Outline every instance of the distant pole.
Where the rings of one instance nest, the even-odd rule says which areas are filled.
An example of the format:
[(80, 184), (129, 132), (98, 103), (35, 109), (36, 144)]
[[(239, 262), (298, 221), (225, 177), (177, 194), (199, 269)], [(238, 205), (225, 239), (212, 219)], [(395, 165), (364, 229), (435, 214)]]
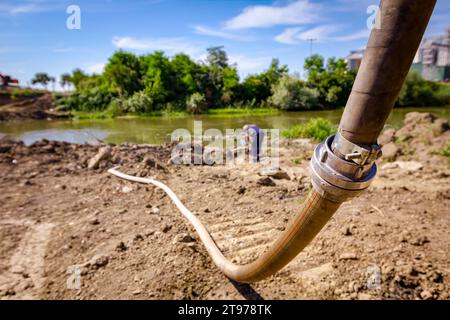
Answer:
[(308, 38), (310, 39), (306, 39), (310, 42), (310, 56), (312, 56), (313, 48), (313, 42), (317, 40), (318, 39), (312, 38)]

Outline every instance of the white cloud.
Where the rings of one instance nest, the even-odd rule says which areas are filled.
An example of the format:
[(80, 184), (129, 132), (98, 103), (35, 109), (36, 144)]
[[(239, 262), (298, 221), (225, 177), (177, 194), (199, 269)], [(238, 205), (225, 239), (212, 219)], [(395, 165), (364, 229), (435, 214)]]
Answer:
[(193, 26), (194, 33), (202, 35), (217, 37), (232, 40), (238, 40), (242, 41), (246, 39), (238, 35), (218, 30), (215, 30), (204, 26), (198, 25), (197, 26)]
[(341, 42), (350, 41), (368, 38), (370, 32), (367, 28), (347, 35), (340, 36), (336, 36), (335, 33), (343, 28), (339, 25), (328, 25), (321, 25), (305, 31), (301, 31), (304, 29), (298, 28), (288, 28), (274, 38), (275, 41), (286, 44), (298, 44), (302, 42), (308, 40), (313, 39), (317, 41), (336, 41)]
[(43, 12), (57, 10), (61, 9), (64, 5), (56, 0), (26, 0), (24, 1), (8, 1), (10, 2), (3, 1), (0, 5), (0, 15), (7, 15), (14, 16), (23, 14), (27, 14)]
[(86, 68), (86, 71), (91, 74), (100, 74), (104, 71), (105, 65), (105, 63), (96, 63), (91, 65)]
[(331, 35), (339, 29), (340, 29), (340, 27), (336, 25), (322, 25), (313, 28), (304, 32), (302, 32), (297, 35), (297, 39), (301, 40), (305, 40), (314, 39), (318, 41), (326, 40), (330, 40)]
[(28, 4), (26, 5), (19, 6), (13, 7), (11, 9), (11, 14), (14, 14), (29, 13), (38, 11), (38, 7), (34, 4)]
[(144, 38), (122, 37), (114, 37), (112, 41), (113, 45), (118, 48), (123, 49), (141, 51), (153, 51), (160, 50), (170, 55), (176, 54), (182, 52), (187, 54), (195, 58), (204, 50), (199, 45), (189, 42), (182, 38)]
[(32, 3), (28, 4), (20, 4), (16, 5), (6, 4), (0, 4), (0, 13), (5, 13), (11, 15), (15, 15), (19, 14), (28, 13), (39, 11), (39, 7), (35, 4)]
[(248, 6), (237, 16), (225, 22), (225, 29), (234, 30), (252, 28), (264, 28), (279, 25), (297, 25), (315, 22), (319, 20), (319, 14), (318, 10), (322, 7), (318, 4), (314, 4), (306, 0), (298, 0), (283, 6), (270, 6), (262, 5)]
[(317, 41), (330, 40), (331, 34), (337, 31), (340, 27), (336, 25), (321, 25), (305, 31), (300, 28), (288, 28), (283, 32), (275, 37), (275, 41), (287, 44), (297, 44), (303, 41), (313, 39)]
[(356, 32), (345, 36), (342, 36), (336, 37), (337, 42), (338, 41), (351, 41), (355, 40), (366, 39), (368, 38), (370, 34), (370, 30), (368, 29), (363, 29), (361, 30)]
[(366, 9), (371, 5), (379, 5), (380, 0), (337, 0), (335, 5), (331, 6), (335, 11), (350, 12), (357, 12), (361, 14), (366, 14)]
[(303, 29), (299, 27), (291, 27), (293, 28), (288, 28), (284, 30), (281, 34), (277, 35), (274, 39), (275, 41), (286, 44), (296, 44), (298, 43), (297, 36), (300, 32)]

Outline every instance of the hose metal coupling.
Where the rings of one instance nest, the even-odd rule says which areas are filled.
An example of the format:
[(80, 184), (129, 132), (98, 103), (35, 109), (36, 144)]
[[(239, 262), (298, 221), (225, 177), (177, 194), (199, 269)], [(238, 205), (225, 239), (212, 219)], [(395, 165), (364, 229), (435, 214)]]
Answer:
[[(376, 145), (369, 149), (364, 148), (353, 144), (345, 139), (338, 133), (327, 138), (325, 142), (320, 143), (316, 148), (310, 163), (310, 173), (313, 186), (323, 197), (335, 202), (343, 202), (348, 199), (356, 196), (369, 187), (377, 172), (377, 168), (375, 161), (381, 154), (380, 147)], [(342, 148), (336, 150), (336, 146)], [(339, 145), (336, 144), (336, 139)]]

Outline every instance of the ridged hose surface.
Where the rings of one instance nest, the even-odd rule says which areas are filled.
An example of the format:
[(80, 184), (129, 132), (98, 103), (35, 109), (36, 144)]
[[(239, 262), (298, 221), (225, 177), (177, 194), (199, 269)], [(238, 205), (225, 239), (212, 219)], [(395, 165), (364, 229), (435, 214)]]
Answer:
[(170, 198), (183, 215), (192, 225), (198, 234), (200, 239), (204, 244), (213, 261), (220, 270), (229, 278), (239, 282), (243, 282), (247, 283), (259, 281), (275, 273), (281, 269), (299, 254), (298, 253), (304, 249), (323, 227), (339, 207), (341, 203), (335, 203), (324, 198), (313, 189), (308, 195), (304, 201), (300, 210), (290, 222), (286, 228), (270, 248), (254, 261), (245, 265), (238, 265), (233, 263), (224, 256), (214, 241), (206, 228), (202, 223), (191, 211), (186, 208), (177, 196), (168, 186), (159, 181), (153, 179), (131, 176), (120, 172), (115, 169), (110, 169), (108, 172), (120, 178), (130, 181), (147, 184), (151, 184), (163, 190)]

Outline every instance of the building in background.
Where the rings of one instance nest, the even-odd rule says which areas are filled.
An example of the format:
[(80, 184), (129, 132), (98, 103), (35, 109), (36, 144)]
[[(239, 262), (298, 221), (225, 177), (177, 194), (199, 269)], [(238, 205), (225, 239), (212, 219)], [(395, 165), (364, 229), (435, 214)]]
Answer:
[(350, 70), (355, 70), (359, 69), (365, 50), (366, 49), (358, 49), (350, 52), (350, 53), (345, 59)]
[(446, 35), (438, 36), (430, 38), (425, 38), (423, 39), (414, 59), (412, 69), (421, 74), (426, 80), (435, 81), (450, 81), (450, 28), (449, 28)]
[[(423, 39), (413, 61), (411, 69), (422, 75), (426, 80), (435, 81), (450, 81), (450, 28), (449, 28), (446, 35), (437, 36)], [(350, 53), (345, 59), (350, 70), (357, 70), (361, 63), (365, 49), (358, 49), (350, 52)]]

